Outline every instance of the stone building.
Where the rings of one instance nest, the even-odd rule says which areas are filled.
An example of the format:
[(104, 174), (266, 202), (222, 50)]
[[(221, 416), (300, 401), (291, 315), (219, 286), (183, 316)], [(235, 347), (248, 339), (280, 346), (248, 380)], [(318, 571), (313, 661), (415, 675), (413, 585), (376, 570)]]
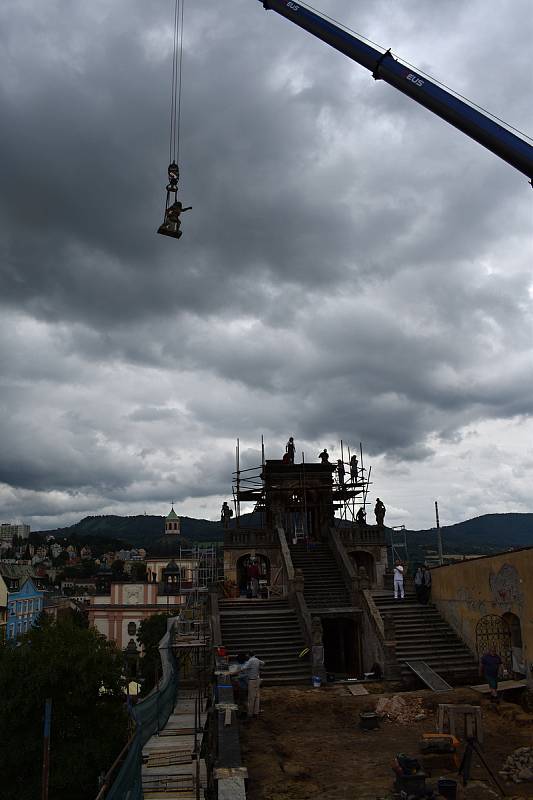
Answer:
[(145, 619), (155, 614), (177, 610), (185, 603), (185, 597), (174, 592), (164, 591), (164, 586), (160, 583), (142, 583), (110, 582), (109, 591), (90, 595), (87, 609), (89, 623), (110, 640), (115, 641), (120, 648), (126, 648), (132, 639), (137, 646), (137, 634), (140, 623)]

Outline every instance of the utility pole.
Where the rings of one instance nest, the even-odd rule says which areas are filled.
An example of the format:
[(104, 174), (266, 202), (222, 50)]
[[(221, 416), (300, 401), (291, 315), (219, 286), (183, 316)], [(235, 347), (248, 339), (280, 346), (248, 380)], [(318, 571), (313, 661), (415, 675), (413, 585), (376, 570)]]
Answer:
[(443, 566), (443, 558), (442, 537), (440, 527), (438, 507), (438, 503), (436, 500), (435, 503), (436, 527), (437, 529), (437, 538), (438, 548), (439, 564)]
[(42, 800), (48, 800), (49, 794), (49, 778), (50, 756), (50, 738), (51, 726), (52, 704), (52, 699), (48, 697), (45, 701), (44, 730), (43, 745), (42, 790)]

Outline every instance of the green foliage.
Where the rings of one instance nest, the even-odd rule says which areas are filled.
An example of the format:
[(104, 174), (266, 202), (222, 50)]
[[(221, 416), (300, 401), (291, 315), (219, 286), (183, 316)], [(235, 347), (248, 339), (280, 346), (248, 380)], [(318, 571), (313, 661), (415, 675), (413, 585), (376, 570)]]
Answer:
[[(107, 548), (116, 550), (126, 546), (144, 547), (148, 549), (156, 542), (160, 544), (165, 537), (164, 532), (164, 517), (152, 515), (142, 515), (127, 517), (112, 515), (90, 516), (67, 528), (54, 530), (42, 531), (41, 534), (51, 534), (57, 538), (66, 536), (70, 539), (76, 538), (78, 544), (82, 541), (90, 545), (94, 552), (93, 541), (98, 539), (117, 542), (116, 546)], [(223, 538), (223, 529), (220, 521), (204, 520), (198, 520), (193, 518), (181, 517), (181, 533), (183, 538), (192, 542), (211, 541), (220, 542)], [(243, 524), (249, 525), (253, 523), (244, 518), (253, 515), (244, 515)]]
[[(67, 565), (69, 562), (69, 555), (66, 551), (62, 551), (57, 557), (52, 559), (53, 567), (61, 567)], [(72, 569), (69, 567), (65, 569), (65, 576), (67, 573), (67, 569)]]
[(134, 582), (143, 582), (147, 580), (146, 564), (141, 562), (134, 562), (131, 566), (131, 577)]
[(142, 696), (148, 694), (155, 685), (160, 674), (161, 663), (158, 648), (160, 640), (166, 632), (167, 628), (167, 620), (169, 615), (165, 613), (160, 613), (151, 616), (144, 620), (140, 623), (137, 636), (143, 648), (144, 653), (139, 662), (139, 676), (142, 682)]
[(34, 800), (41, 795), (41, 776), (43, 741), (43, 719), (45, 699), (52, 698), (52, 719), (50, 751), (50, 797), (56, 800), (93, 800), (98, 791), (98, 776), (108, 769), (126, 741), (128, 726), (124, 702), (123, 657), (119, 650), (93, 629), (84, 628), (75, 615), (66, 615), (55, 622), (44, 614), (38, 625), (21, 639), (19, 645), (0, 648), (0, 767), (3, 800)]
[(124, 561), (117, 559), (111, 565), (111, 569), (113, 576), (113, 581), (120, 581), (125, 579), (124, 570)]

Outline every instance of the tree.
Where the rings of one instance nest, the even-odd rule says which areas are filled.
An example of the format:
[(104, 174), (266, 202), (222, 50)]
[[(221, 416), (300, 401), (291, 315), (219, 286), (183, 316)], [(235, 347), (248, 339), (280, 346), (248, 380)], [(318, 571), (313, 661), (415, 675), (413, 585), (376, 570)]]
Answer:
[(147, 695), (155, 685), (160, 674), (161, 664), (159, 650), (159, 642), (166, 632), (167, 628), (167, 620), (170, 615), (165, 613), (160, 613), (151, 616), (141, 622), (139, 626), (137, 637), (143, 648), (143, 656), (140, 660), (139, 665), (139, 673), (142, 680), (142, 694)]
[(72, 614), (53, 621), (43, 615), (38, 624), (14, 646), (8, 645), (0, 649), (0, 767), (3, 800), (33, 800), (41, 795), (41, 774), (43, 739), (43, 713), (46, 698), (52, 698), (52, 721), (50, 747), (50, 796), (57, 800), (93, 800), (98, 791), (98, 776), (107, 770), (126, 742), (128, 727), (122, 674), (123, 654), (95, 630), (83, 628)]
[(113, 581), (120, 581), (124, 580), (124, 561), (119, 559), (115, 559), (111, 564), (111, 568), (113, 575)]
[(131, 575), (133, 580), (137, 582), (145, 582), (147, 579), (146, 564), (142, 562), (133, 562), (131, 569)]

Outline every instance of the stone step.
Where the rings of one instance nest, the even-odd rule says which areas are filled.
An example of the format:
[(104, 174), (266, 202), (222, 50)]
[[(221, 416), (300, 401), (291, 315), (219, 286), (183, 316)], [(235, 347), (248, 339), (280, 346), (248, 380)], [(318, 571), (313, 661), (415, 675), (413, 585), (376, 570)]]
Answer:
[(299, 631), (296, 635), (277, 637), (269, 637), (261, 635), (250, 635), (244, 632), (237, 632), (226, 635), (223, 632), (223, 638), (226, 648), (235, 646), (246, 645), (246, 649), (259, 648), (263, 649), (273, 647), (290, 647), (294, 645), (295, 648), (299, 647), (301, 642), (303, 647), (303, 638)]
[(305, 644), (302, 638), (297, 639), (277, 640), (255, 640), (253, 641), (247, 638), (235, 636), (229, 637), (225, 640), (225, 646), (228, 652), (237, 654), (243, 651), (249, 650), (253, 650), (258, 654), (264, 655), (268, 652), (271, 653), (280, 652), (299, 653), (304, 649)]
[(267, 609), (277, 609), (290, 608), (290, 604), (286, 598), (278, 599), (254, 598), (248, 598), (244, 597), (233, 598), (224, 600), (219, 600), (219, 608), (223, 609), (231, 607), (240, 608), (248, 608), (252, 609), (256, 607)]
[(233, 608), (231, 609), (221, 609), (220, 614), (221, 618), (239, 617), (249, 619), (259, 619), (263, 618), (276, 619), (280, 619), (289, 618), (295, 614), (294, 609), (290, 608), (269, 610), (267, 609), (261, 609), (253, 610)]
[(298, 636), (302, 635), (300, 628), (296, 627), (287, 629), (283, 627), (269, 626), (264, 627), (240, 626), (235, 626), (227, 627), (223, 625), (221, 628), (222, 633), (230, 638), (233, 636), (254, 636), (254, 638), (262, 637), (275, 638), (279, 637), (286, 638)]
[(464, 645), (452, 645), (448, 647), (444, 646), (440, 648), (429, 645), (424, 647), (416, 645), (411, 646), (407, 643), (397, 646), (396, 653), (409, 653), (413, 659), (419, 658), (422, 660), (427, 660), (427, 658), (452, 658), (456, 656), (469, 658), (471, 661), (475, 658)]

